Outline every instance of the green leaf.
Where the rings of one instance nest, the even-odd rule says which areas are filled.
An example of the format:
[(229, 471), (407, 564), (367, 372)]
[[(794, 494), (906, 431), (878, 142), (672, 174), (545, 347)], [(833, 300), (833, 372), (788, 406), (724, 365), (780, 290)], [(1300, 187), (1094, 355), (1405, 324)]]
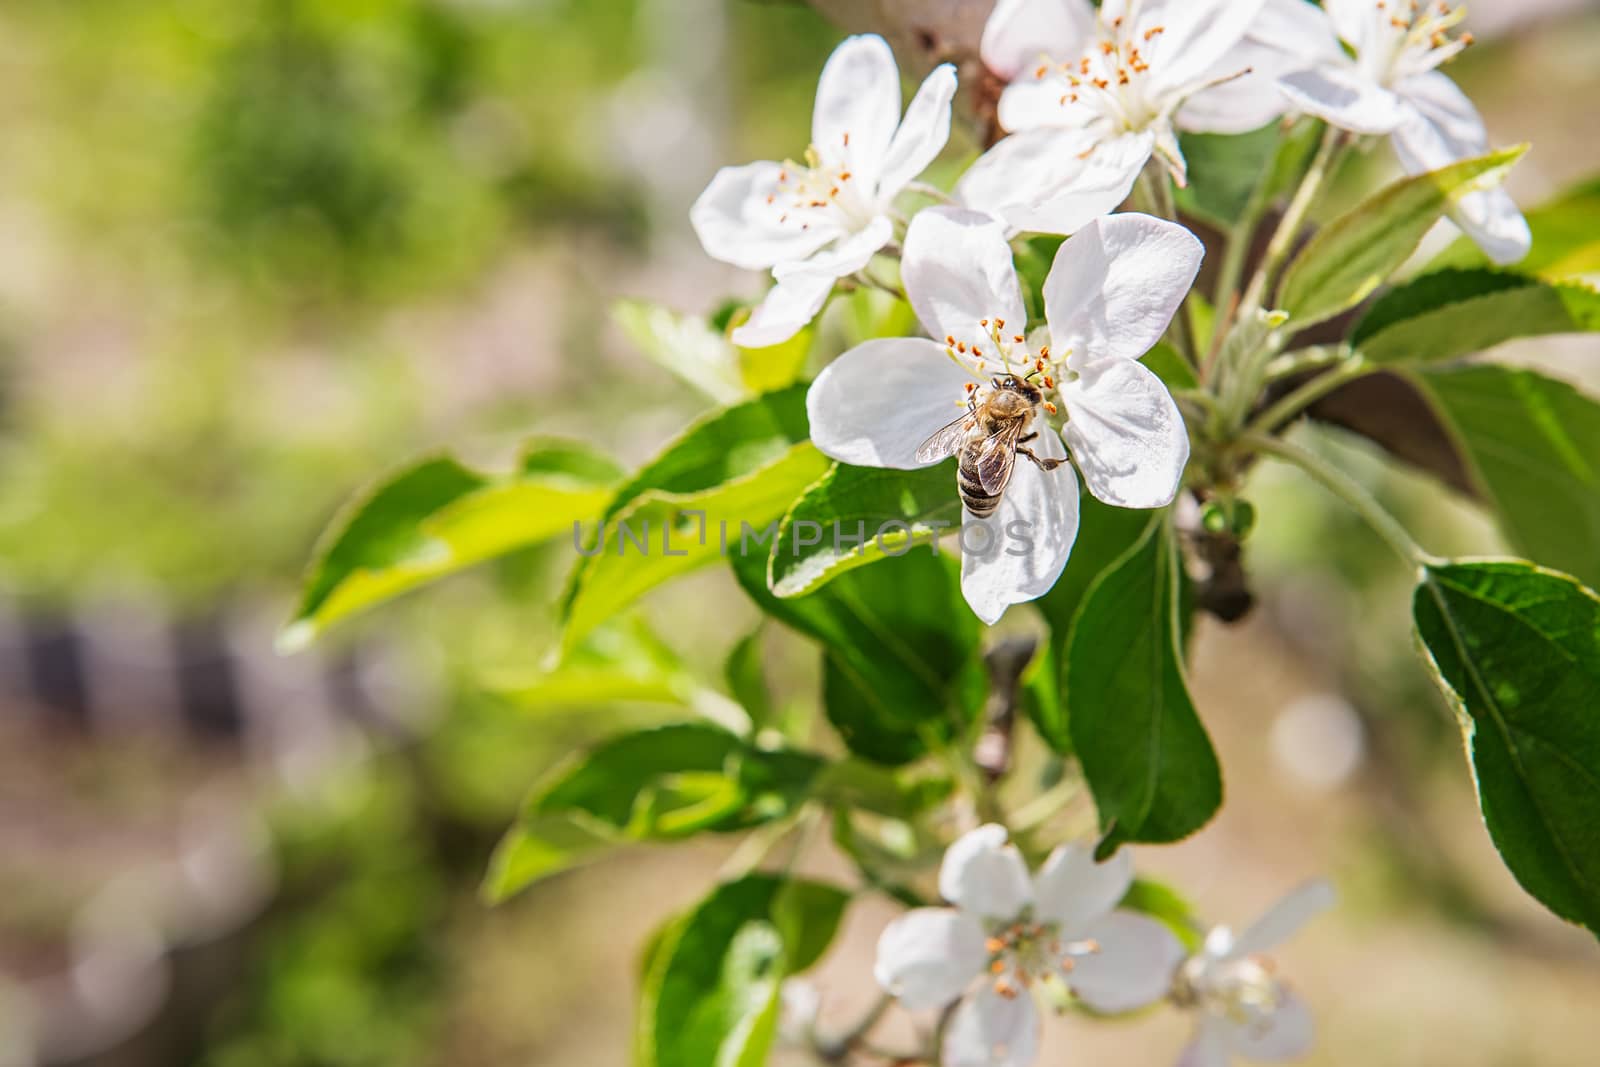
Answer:
[(1600, 404), (1566, 383), (1530, 371), (1483, 364), (1426, 368), (1409, 375), (1443, 419), (1512, 545), (1531, 559), (1572, 574), (1587, 583), (1600, 586)]
[(1090, 587), (1100, 575), (1109, 569), (1138, 541), (1149, 523), (1148, 512), (1113, 507), (1102, 503), (1085, 491), (1080, 494), (1080, 525), (1068, 564), (1054, 587), (1035, 603), (1051, 627), (1050, 660), (1055, 665), (1053, 675), (1039, 675), (1043, 660), (1039, 659), (1027, 669), (1035, 686), (1056, 685), (1055, 700), (1042, 693), (1031, 696), (1024, 692), (1030, 717), (1042, 738), (1059, 755), (1071, 755), (1073, 750), (1066, 706), (1058, 693), (1073, 622)]
[(787, 340), (776, 345), (753, 349), (735, 346), (741, 381), (749, 393), (758, 395), (791, 386), (801, 378), (815, 335), (809, 326)]
[(1496, 185), (1526, 150), (1525, 144), (1396, 181), (1317, 232), (1294, 259), (1285, 274), (1277, 305), (1289, 312), (1296, 330), (1319, 322), (1358, 304), (1408, 259), (1427, 232), (1462, 195)]
[(796, 498), (828, 468), (829, 462), (808, 442), (804, 406), (805, 386), (796, 386), (714, 413), (694, 424), (621, 488), (606, 509), (596, 539), (590, 542), (569, 584), (564, 606), (563, 650), (570, 651), (585, 635), (652, 588), (728, 554), (745, 551), (749, 531), (772, 529)]
[[(1158, 342), (1141, 360), (1147, 368), (1157, 375), (1169, 389), (1178, 390), (1194, 389), (1198, 387), (1198, 380), (1193, 366), (1172, 346), (1165, 342)], [(1197, 336), (1209, 337), (1210, 328), (1197, 329)]]
[(698, 681), (679, 656), (638, 618), (626, 618), (595, 630), (566, 660), (552, 666), (491, 670), (483, 685), (487, 690), (528, 710), (625, 702), (683, 705), (692, 701), (701, 690)]
[(1177, 191), (1178, 206), (1185, 212), (1201, 218), (1224, 230), (1232, 228), (1243, 215), (1278, 153), (1281, 137), (1281, 123), (1275, 121), (1256, 130), (1240, 134), (1183, 133), (1180, 142), (1188, 173), (1188, 185)]
[(447, 456), (423, 460), (383, 480), (331, 524), (308, 572), (302, 599), (294, 617), (279, 636), (279, 648), (288, 652), (305, 646), (332, 623), (419, 586), (507, 552), (565, 534), (601, 513), (621, 473), (610, 461), (577, 444), (535, 440), (527, 446), (516, 469), (508, 474), (488, 474), (470, 470)]
[(1183, 896), (1167, 884), (1144, 878), (1134, 879), (1118, 908), (1147, 915), (1163, 923), (1180, 941), (1191, 954), (1200, 951), (1204, 940), (1201, 926), (1195, 919), (1193, 908)]
[(1600, 598), (1571, 578), (1521, 561), (1444, 562), (1427, 567), (1412, 602), (1417, 629), (1441, 683), (1462, 719), (1485, 823), (1506, 864), (1528, 892), (1560, 916), (1600, 934), (1600, 758)]
[(983, 702), (984, 673), (977, 656), (980, 626), (961, 596), (956, 562), (927, 547), (843, 574), (819, 590), (802, 597), (779, 599), (767, 588), (765, 555), (733, 555), (734, 575), (763, 611), (824, 645), (823, 695), (825, 711), (853, 753), (878, 762), (897, 765), (923, 756), (930, 743), (955, 736), (969, 724)]
[(762, 628), (758, 627), (736, 643), (724, 663), (724, 678), (733, 697), (745, 710), (757, 730), (774, 719), (774, 711), (762, 656)]
[(746, 394), (746, 387), (741, 376), (740, 360), (730, 342), (702, 318), (678, 313), (666, 308), (641, 300), (620, 300), (612, 306), (612, 318), (644, 355), (709, 397), (721, 403), (731, 403)]
[(926, 544), (961, 522), (961, 505), (956, 489), (955, 459), (931, 467), (909, 471), (836, 465), (804, 492), (784, 517), (769, 560), (768, 585), (779, 597), (792, 597), (811, 592), (842, 572), (888, 557), (906, 554), (919, 544)]
[(1061, 669), (1057, 643), (1043, 642), (1021, 676), (1020, 700), (1023, 709), (1035, 729), (1053, 751), (1060, 755), (1070, 755), (1072, 751), (1070, 729), (1061, 693)]
[(755, 748), (736, 735), (709, 723), (678, 723), (616, 736), (589, 752), (573, 757), (550, 773), (525, 804), (518, 822), (501, 841), (484, 891), (493, 900), (503, 900), (536, 880), (581, 860), (601, 845), (630, 841), (673, 840), (708, 831), (727, 832), (741, 830), (786, 815), (804, 799), (811, 782), (824, 765), (820, 758), (801, 752)]
[(1216, 757), (1188, 693), (1180, 645), (1180, 557), (1164, 514), (1150, 517), (1142, 537), (1087, 592), (1073, 624), (1066, 657), (1065, 695), (1074, 746), (1096, 801), (1104, 834), (1100, 852), (1105, 855), (1123, 842), (1169, 842), (1183, 838), (1203, 826), (1221, 805), (1221, 779)]
[(763, 1063), (776, 1035), (778, 987), (783, 978), (811, 966), (833, 938), (849, 898), (844, 892), (823, 884), (757, 874), (718, 887), (690, 912), (671, 923), (660, 939), (642, 987), (636, 1046), (637, 1062), (644, 1067), (741, 1067)]
[(1578, 282), (1551, 282), (1511, 272), (1481, 269), (1439, 271), (1418, 278), (1387, 293), (1376, 302), (1351, 335), (1351, 343), (1374, 363), (1439, 362), (1483, 351), (1514, 338), (1600, 330), (1600, 291)]
[[(1590, 178), (1526, 214), (1532, 237), (1531, 251), (1516, 266), (1520, 272), (1554, 280), (1600, 274), (1600, 178)], [(1489, 259), (1471, 238), (1463, 235), (1431, 262), (1429, 270), (1489, 266)]]

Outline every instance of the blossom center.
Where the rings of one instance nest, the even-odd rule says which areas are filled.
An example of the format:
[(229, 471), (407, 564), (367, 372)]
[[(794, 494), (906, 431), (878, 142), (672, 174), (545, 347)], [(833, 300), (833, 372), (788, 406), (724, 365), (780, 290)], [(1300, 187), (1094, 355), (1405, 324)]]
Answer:
[(1063, 939), (1056, 923), (1036, 922), (1024, 917), (1011, 923), (994, 926), (985, 944), (990, 956), (989, 968), (995, 993), (1010, 1000), (1034, 983), (1060, 977), (1072, 971), (1078, 958), (1099, 953), (1099, 944), (1091, 939), (1071, 941)]
[(815, 145), (807, 148), (803, 162), (785, 161), (780, 171), (775, 189), (767, 198), (768, 205), (778, 212), (778, 222), (782, 225), (795, 225), (804, 231), (823, 218), (841, 224), (847, 229), (855, 230), (865, 226), (875, 214), (870, 198), (861, 187), (861, 182), (844, 163), (825, 159)]
[[(1045, 390), (1055, 389), (1049, 346), (1041, 345), (1036, 356), (1030, 352), (1025, 334), (1007, 330), (1006, 319), (999, 317), (982, 318), (965, 338), (949, 333), (944, 339), (946, 355), (977, 378), (965, 385), (965, 395), (957, 402), (964, 407), (970, 404), (979, 406), (994, 387), (983, 384), (984, 376), (994, 371), (1037, 382)], [(1045, 400), (1042, 406), (1053, 416), (1059, 411), (1054, 403)]]
[(1088, 113), (1091, 122), (1103, 122), (1115, 132), (1142, 130), (1162, 117), (1163, 110), (1149, 83), (1147, 55), (1157, 38), (1167, 31), (1160, 23), (1143, 24), (1135, 18), (1119, 17), (1107, 22), (1101, 21), (1099, 39), (1076, 61), (1056, 63), (1046, 59), (1034, 70), (1038, 80), (1056, 76), (1066, 83), (1058, 101), (1061, 107)]
[(1465, 7), (1442, 0), (1421, 3), (1416, 0), (1375, 0), (1373, 40), (1364, 43), (1359, 60), (1369, 73), (1386, 84), (1434, 69), (1473, 43), (1470, 32), (1453, 33), (1466, 15)]
[(1223, 1018), (1259, 1034), (1270, 1028), (1274, 1016), (1285, 1000), (1285, 988), (1277, 978), (1272, 960), (1259, 954), (1245, 957), (1220, 961), (1213, 958), (1197, 957), (1190, 959), (1179, 972), (1173, 995), (1180, 1004), (1198, 1006), (1210, 1014)]

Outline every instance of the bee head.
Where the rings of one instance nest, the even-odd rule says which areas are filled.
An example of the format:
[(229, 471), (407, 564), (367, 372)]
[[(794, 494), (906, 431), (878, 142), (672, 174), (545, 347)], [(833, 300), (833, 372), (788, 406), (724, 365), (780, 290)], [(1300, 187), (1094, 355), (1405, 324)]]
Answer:
[(1015, 374), (1010, 374), (1002, 378), (996, 378), (991, 382), (996, 390), (1007, 390), (1018, 394), (1031, 405), (1038, 405), (1043, 399), (1043, 392), (1036, 386), (1026, 379)]

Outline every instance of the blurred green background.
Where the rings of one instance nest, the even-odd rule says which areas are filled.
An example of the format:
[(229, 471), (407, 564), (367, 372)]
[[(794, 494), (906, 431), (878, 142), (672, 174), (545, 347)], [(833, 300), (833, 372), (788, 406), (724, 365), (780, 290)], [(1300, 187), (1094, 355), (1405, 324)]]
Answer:
[[(619, 720), (672, 716), (672, 708), (516, 708), (481, 693), (484, 673), (539, 660), (569, 553), (562, 543), (511, 558), (348, 627), (316, 658), (274, 661), (269, 645), (317, 534), (351, 492), (410, 455), (444, 446), (477, 463), (504, 460), (529, 433), (576, 434), (637, 463), (704, 403), (630, 349), (607, 317), (612, 300), (634, 295), (701, 312), (760, 281), (708, 261), (687, 231), (687, 206), (719, 164), (801, 152), (817, 70), (840, 34), (799, 4), (722, 0), (11, 0), (0, 9), (0, 586), (12, 667), (40, 648), (38, 620), (158, 618), (215, 630), (243, 697), (228, 741), (198, 736), (158, 708), (113, 724), (93, 691), (75, 714), (59, 715), (34, 685), (5, 698), (0, 716), (0, 1066), (71, 1063), (285, 1067), (625, 1063), (635, 954), (645, 934), (713, 877), (731, 844), (628, 855), (558, 879), (495, 911), (473, 895), (491, 845), (536, 773)], [(1348, 905), (1289, 954), (1324, 1027), (1317, 1064), (1592, 1065), (1600, 951), (1519, 895), (1478, 826), (1454, 728), (1409, 653), (1401, 574), (1313, 489), (1268, 474), (1255, 495), (1263, 522), (1251, 552), (1264, 603), (1248, 625), (1201, 631), (1196, 690), (1229, 771), (1230, 802), (1213, 831), (1147, 858), (1221, 920), (1242, 921), (1302, 876), (1328, 870)], [(1527, 205), (1600, 168), (1591, 102), (1600, 96), (1600, 11), (1580, 5), (1535, 21), (1513, 0), (1472, 5), (1492, 32), (1451, 70), (1483, 105), (1495, 141), (1535, 143), (1512, 188)], [(707, 678), (754, 617), (726, 577), (711, 573), (651, 599), (644, 616), (671, 640), (651, 653), (666, 671)], [(1426, 482), (1353, 458), (1442, 547), (1492, 547), (1483, 522)], [(890, 909), (863, 903), (823, 971), (824, 1014), (848, 1018), (870, 986), (870, 947)], [(1176, 1018), (1137, 1027), (1065, 1027), (1082, 1060), (1168, 1063), (1183, 1039)], [(1547, 342), (1513, 354), (1575, 380), (1600, 381), (1595, 344)], [(114, 991), (140, 986), (141, 922), (180, 952), (144, 1005)], [(163, 877), (201, 888), (231, 920), (145, 904)], [(321, 684), (351, 661), (385, 728), (355, 722), (351, 691)], [(809, 675), (799, 645), (774, 636), (767, 651), (803, 702)], [(304, 720), (324, 741), (265, 744)], [(97, 970), (99, 940), (121, 947)]]

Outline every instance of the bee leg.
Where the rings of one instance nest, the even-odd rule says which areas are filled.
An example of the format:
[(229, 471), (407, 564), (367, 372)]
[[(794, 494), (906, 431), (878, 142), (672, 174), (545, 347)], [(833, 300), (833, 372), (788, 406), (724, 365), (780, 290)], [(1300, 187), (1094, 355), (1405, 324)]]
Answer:
[(1037, 438), (1038, 434), (1036, 430), (1018, 439), (1018, 444), (1024, 444)]
[(1030, 460), (1043, 471), (1052, 471), (1062, 465), (1066, 461), (1062, 459), (1038, 457), (1032, 450), (1025, 447), (1018, 447), (1016, 451)]

